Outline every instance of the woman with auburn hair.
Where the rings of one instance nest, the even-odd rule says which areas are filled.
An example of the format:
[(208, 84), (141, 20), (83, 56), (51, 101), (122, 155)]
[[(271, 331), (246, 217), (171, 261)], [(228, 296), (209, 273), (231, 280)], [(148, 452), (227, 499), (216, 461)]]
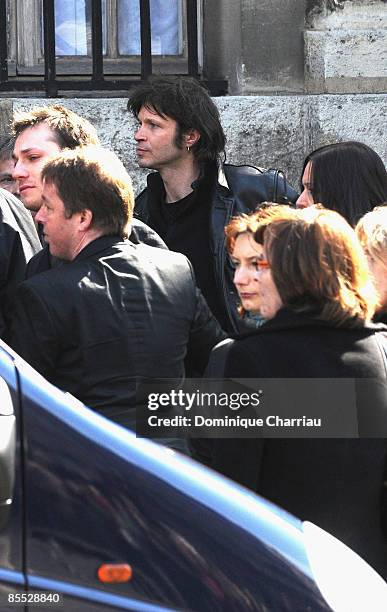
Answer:
[[(201, 448), (197, 446), (196, 458), (229, 477), (257, 492), (303, 520), (309, 520), (330, 532), (352, 548), (386, 578), (387, 574), (387, 546), (382, 533), (381, 499), (387, 442), (377, 436), (387, 437), (387, 375), (382, 349), (377, 339), (377, 330), (385, 327), (371, 324), (376, 299), (365, 256), (352, 228), (338, 213), (316, 207), (281, 214), (279, 207), (271, 220), (258, 224), (254, 239), (263, 248), (257, 259), (257, 280), (260, 312), (266, 321), (261, 327), (233, 340), (226, 340), (213, 349), (206, 377), (220, 379), (262, 379), (263, 403), (265, 408), (265, 379), (281, 379), (277, 385), (283, 389), (286, 406), (277, 406), (280, 411), (289, 406), (292, 386), (282, 379), (359, 379), (353, 383), (360, 434), (376, 439), (331, 439), (283, 437), (284, 429), (277, 431), (278, 437), (237, 439), (215, 439), (207, 456), (200, 456)], [(343, 411), (342, 400), (331, 392), (327, 409)], [(311, 400), (303, 404), (306, 416), (313, 414), (316, 392), (312, 391)], [(375, 391), (375, 401), (366, 394)], [(371, 378), (377, 388), (367, 386)], [(294, 406), (303, 399), (297, 396)]]
[(232, 219), (225, 229), (227, 251), (235, 271), (233, 281), (236, 287), (240, 301), (238, 311), (246, 325), (246, 329), (258, 327), (266, 320), (260, 314), (258, 287), (256, 275), (257, 269), (257, 260), (262, 256), (262, 247), (254, 239), (254, 235), (258, 228), (259, 224), (267, 223), (278, 214), (282, 217), (291, 216), (293, 209), (288, 206), (264, 202), (258, 210), (248, 215), (244, 214)]
[(301, 177), (301, 194), (296, 203), (297, 207), (302, 208), (315, 204), (320, 203), (329, 209), (336, 210), (354, 227), (360, 218), (366, 213), (387, 200), (387, 173), (383, 161), (375, 151), (364, 143), (353, 141), (349, 141), (326, 145), (317, 149), (308, 155), (304, 162)]
[(366, 253), (369, 265), (379, 297), (376, 312), (374, 317), (374, 321), (387, 323), (387, 206), (376, 207), (376, 208), (361, 218), (356, 227), (356, 233)]

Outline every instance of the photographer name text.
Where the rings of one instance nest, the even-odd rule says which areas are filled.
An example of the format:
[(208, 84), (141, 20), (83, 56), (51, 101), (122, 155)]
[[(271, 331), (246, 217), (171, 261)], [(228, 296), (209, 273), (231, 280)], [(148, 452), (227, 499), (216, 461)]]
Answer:
[(263, 418), (245, 418), (237, 416), (230, 417), (226, 416), (222, 417), (207, 417), (200, 415), (196, 415), (193, 417), (178, 415), (171, 417), (152, 415), (147, 418), (149, 427), (182, 427), (186, 428), (191, 427), (218, 427), (222, 428), (233, 427), (242, 428), (246, 429), (260, 427), (281, 427), (302, 428), (307, 427), (322, 428), (322, 418), (309, 418), (305, 416), (292, 418), (292, 417), (283, 418), (276, 415), (270, 415)]

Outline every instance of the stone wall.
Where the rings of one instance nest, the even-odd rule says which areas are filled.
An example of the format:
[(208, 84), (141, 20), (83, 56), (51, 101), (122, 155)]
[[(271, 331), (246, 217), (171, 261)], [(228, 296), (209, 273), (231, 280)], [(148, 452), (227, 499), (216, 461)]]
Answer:
[(204, 0), (204, 72), (210, 78), (223, 77), (229, 80), (229, 93), (243, 95), (297, 93), (368, 93), (385, 92), (387, 88), (387, 66), (386, 61), (387, 35), (387, 4), (385, 0), (258, 0), (224, 0), (220, 3), (212, 0)]
[[(297, 186), (303, 160), (307, 153), (321, 145), (342, 140), (359, 140), (373, 147), (387, 163), (387, 142), (385, 137), (387, 130), (387, 96), (379, 94), (346, 95), (244, 96), (234, 96), (215, 98), (227, 137), (227, 161), (238, 164), (252, 164), (267, 167), (278, 167), (284, 170), (292, 183)], [(135, 122), (126, 110), (126, 98), (110, 99), (59, 99), (54, 101), (64, 104), (76, 112), (86, 117), (97, 127), (103, 145), (112, 149), (120, 156), (132, 177), (136, 193), (144, 186), (147, 171), (137, 168), (133, 135), (135, 128)], [(13, 110), (28, 109), (35, 105), (50, 104), (51, 100), (17, 98), (13, 99), (0, 99), (0, 130), (10, 120)]]
[(385, 92), (387, 88), (387, 65), (386, 61), (387, 43), (387, 4), (382, 0), (310, 0), (308, 4), (309, 9), (306, 15), (306, 28), (304, 33), (305, 51), (305, 89), (311, 93), (360, 93)]
[(204, 8), (204, 73), (209, 78), (228, 78), (230, 94), (285, 93), (304, 92), (304, 66), (303, 33), (305, 26), (305, 0), (223, 0), (219, 2), (212, 0), (203, 0)]
[[(259, 0), (223, 0), (219, 2), (203, 0), (203, 40), (205, 77), (228, 77), (231, 96), (216, 98), (228, 140), (227, 160), (235, 164), (247, 163), (283, 169), (292, 183), (297, 185), (303, 160), (307, 153), (321, 145), (344, 140), (359, 140), (373, 147), (387, 161), (387, 124), (386, 113), (387, 65), (385, 60), (387, 44), (386, 24), (387, 4), (384, 0)], [(136, 124), (127, 112), (125, 98), (99, 98), (95, 97), (58, 100), (92, 121), (99, 130), (102, 143), (116, 151), (130, 172), (137, 192), (143, 187), (147, 171), (138, 169), (135, 158), (133, 134)], [(50, 100), (25, 96), (10, 99), (0, 96), (0, 129), (8, 123), (14, 109), (28, 108), (37, 104), (50, 104)]]

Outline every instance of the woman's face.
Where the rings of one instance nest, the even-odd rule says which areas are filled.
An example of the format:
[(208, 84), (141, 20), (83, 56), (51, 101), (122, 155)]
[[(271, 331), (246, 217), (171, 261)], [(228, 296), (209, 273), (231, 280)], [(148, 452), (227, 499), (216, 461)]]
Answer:
[(379, 309), (383, 311), (387, 310), (387, 267), (385, 263), (379, 259), (373, 257), (369, 255), (367, 257), (369, 265), (374, 281), (377, 290), (380, 297), (380, 304)]
[(303, 191), (299, 197), (296, 202), (296, 208), (305, 208), (314, 204), (313, 197), (311, 191), (311, 162), (308, 162), (305, 168), (302, 178)]
[[(272, 277), (270, 267), (267, 268), (259, 269), (257, 273), (258, 285), (258, 291), (260, 307), (260, 313), (264, 319), (270, 319), (274, 317), (283, 305), (283, 304)], [(261, 260), (267, 261), (265, 248), (263, 246), (262, 258)]]
[(241, 303), (244, 309), (254, 314), (260, 312), (260, 303), (258, 291), (257, 268), (259, 258), (263, 259), (263, 247), (256, 243), (251, 233), (243, 233), (236, 238), (231, 258), (235, 266), (234, 283), (237, 289)]

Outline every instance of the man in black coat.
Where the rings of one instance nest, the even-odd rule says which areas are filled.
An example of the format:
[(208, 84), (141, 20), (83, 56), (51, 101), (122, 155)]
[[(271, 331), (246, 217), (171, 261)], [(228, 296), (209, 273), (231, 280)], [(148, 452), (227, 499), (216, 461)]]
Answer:
[(234, 271), (226, 251), (224, 229), (232, 217), (255, 210), (258, 204), (267, 201), (290, 204), (295, 202), (298, 194), (286, 181), (282, 173), (276, 170), (268, 171), (250, 166), (237, 166), (220, 163), (226, 141), (216, 106), (205, 89), (194, 79), (186, 77), (169, 77), (164, 75), (151, 78), (137, 87), (129, 97), (128, 108), (140, 123), (135, 135), (138, 162), (141, 167), (158, 171), (148, 175), (146, 189), (136, 198), (135, 215), (158, 233), (170, 249), (185, 254), (193, 265), (198, 285), (219, 322), (229, 332), (237, 332), (245, 325), (237, 312), (237, 296), (233, 282)]
[(38, 236), (31, 215), (19, 200), (19, 189), (18, 182), (12, 178), (14, 163), (12, 157), (13, 141), (9, 134), (2, 134), (0, 138), (0, 337), (6, 336), (7, 326), (7, 307), (13, 291), (16, 287), (25, 277), (27, 263), (41, 248)]
[(62, 266), (34, 276), (20, 285), (15, 298), (14, 319), (10, 344), (24, 358), (51, 382), (74, 395), (90, 407), (129, 428), (134, 427), (134, 408), (136, 404), (136, 381), (151, 378), (183, 379), (185, 354), (190, 349), (198, 368), (204, 369), (211, 349), (224, 335), (197, 289), (191, 266), (182, 255), (125, 240), (129, 232), (133, 206), (133, 194), (129, 176), (116, 156), (97, 147), (85, 147), (63, 152), (49, 161), (42, 171), (43, 185), (41, 197), (43, 203), (35, 218), (41, 224), (52, 255), (64, 261)]
[(6, 336), (9, 313), (7, 313), (9, 304), (12, 299), (12, 294), (16, 287), (24, 278), (27, 263), (32, 256), (39, 251), (41, 247), (31, 215), (25, 209), (22, 203), (8, 191), (0, 189), (0, 337)]

